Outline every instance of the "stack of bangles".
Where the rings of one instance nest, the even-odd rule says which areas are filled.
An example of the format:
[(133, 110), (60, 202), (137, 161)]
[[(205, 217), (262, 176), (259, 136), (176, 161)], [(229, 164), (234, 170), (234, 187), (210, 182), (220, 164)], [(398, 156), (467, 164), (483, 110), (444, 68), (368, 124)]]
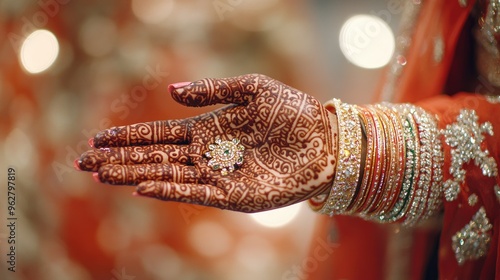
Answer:
[(384, 223), (398, 222), (406, 226), (411, 226), (433, 215), (440, 210), (442, 198), (441, 187), (443, 179), (442, 172), (444, 159), (441, 142), (438, 138), (438, 131), (436, 118), (419, 107), (408, 104), (400, 104), (396, 105), (387, 103), (361, 106), (345, 104), (336, 98), (325, 105), (328, 110), (337, 115), (338, 123), (338, 159), (333, 183), (329, 195), (316, 196), (308, 201), (312, 209), (322, 214), (333, 215), (356, 215), (368, 220)]

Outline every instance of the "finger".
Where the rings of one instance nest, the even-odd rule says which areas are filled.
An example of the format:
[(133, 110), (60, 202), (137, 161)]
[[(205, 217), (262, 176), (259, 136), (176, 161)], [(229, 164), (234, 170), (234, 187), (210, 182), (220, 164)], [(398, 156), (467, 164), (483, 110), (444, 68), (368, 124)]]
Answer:
[(137, 185), (142, 182), (151, 180), (156, 181), (165, 181), (183, 183), (197, 183), (200, 179), (199, 173), (195, 166), (188, 166), (177, 164), (141, 164), (139, 165), (105, 165), (99, 168), (98, 173), (98, 178), (100, 182), (116, 185)]
[(121, 165), (129, 165), (155, 163), (174, 163), (185, 164), (189, 162), (188, 147), (184, 145), (169, 145), (153, 144), (155, 145), (141, 146), (136, 146), (104, 148), (90, 150), (84, 153), (77, 162), (79, 169), (85, 171), (97, 171), (101, 166), (110, 164)]
[(279, 84), (278, 82), (264, 75), (256, 74), (248, 74), (240, 76), (220, 79), (210, 78), (199, 80), (186, 85), (186, 83), (179, 84), (178, 86), (174, 85), (169, 86), (169, 90), (176, 101), (187, 106), (192, 106), (197, 107), (218, 104), (235, 104), (246, 105), (259, 93), (267, 89), (271, 86)]
[(161, 144), (179, 144), (188, 142), (189, 135), (189, 119), (185, 119), (181, 120), (172, 120), (158, 121), (115, 127), (97, 133), (93, 140), (93, 144), (95, 148), (108, 147), (131, 146), (138, 145)]
[(174, 201), (209, 206), (216, 207), (222, 209), (227, 209), (228, 205), (225, 193), (221, 189), (211, 185), (201, 184), (185, 184), (170, 182), (147, 181), (139, 184), (137, 188), (137, 194), (143, 196), (155, 198), (168, 201)]

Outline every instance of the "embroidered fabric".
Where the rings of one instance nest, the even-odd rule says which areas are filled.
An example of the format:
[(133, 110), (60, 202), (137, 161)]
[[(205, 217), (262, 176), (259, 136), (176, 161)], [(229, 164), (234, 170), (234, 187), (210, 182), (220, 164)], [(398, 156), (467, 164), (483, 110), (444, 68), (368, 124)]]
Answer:
[(466, 225), (452, 237), (452, 247), (458, 264), (461, 265), (468, 260), (474, 260), (484, 256), (488, 251), (491, 238), (491, 230), (493, 227), (487, 217), (484, 207), (481, 207), (468, 224)]
[[(441, 132), (445, 139), (445, 143), (450, 146), (451, 162), (449, 169), (452, 178), (447, 180), (444, 184), (444, 194), (446, 201), (451, 202), (456, 200), (461, 193), (467, 195), (466, 191), (462, 192), (467, 174), (466, 168), (464, 166), (472, 163), (481, 169), (482, 175), (488, 177), (494, 177), (498, 176), (498, 168), (495, 159), (490, 155), (490, 151), (484, 148), (483, 143), (485, 139), (485, 134), (490, 135), (494, 134), (492, 124), (489, 122), (479, 123), (476, 111), (468, 109), (463, 109), (457, 117), (455, 122), (446, 126)], [(486, 214), (484, 207), (482, 205), (479, 210), (466, 225), (452, 236), (452, 247), (458, 264), (462, 265), (468, 260), (475, 260), (485, 255), (488, 251), (492, 226)], [(468, 195), (467, 201), (470, 207), (474, 207), (478, 203), (479, 197), (474, 193)]]

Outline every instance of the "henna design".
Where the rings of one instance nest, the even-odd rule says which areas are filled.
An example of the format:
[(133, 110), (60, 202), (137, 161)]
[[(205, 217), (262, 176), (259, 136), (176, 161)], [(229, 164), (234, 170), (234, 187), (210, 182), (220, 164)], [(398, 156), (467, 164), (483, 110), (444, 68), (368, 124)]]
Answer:
[(188, 146), (183, 145), (179, 146), (154, 144), (155, 145), (143, 146), (101, 148), (88, 151), (83, 154), (78, 162), (80, 170), (96, 172), (101, 165), (114, 164), (131, 165), (136, 164), (161, 163), (176, 163), (185, 164), (189, 163), (190, 159), (188, 155)]
[(98, 173), (100, 181), (115, 185), (137, 185), (142, 182), (151, 180), (190, 183), (197, 183), (199, 180), (198, 172), (194, 166), (186, 166), (175, 164), (139, 164), (137, 165), (105, 165), (100, 168), (99, 169)]
[[(105, 183), (138, 185), (137, 190), (139, 194), (161, 199), (200, 204), (244, 212), (256, 212), (286, 206), (309, 198), (325, 191), (332, 183), (336, 162), (336, 143), (335, 138), (336, 124), (331, 122), (329, 112), (313, 97), (263, 75), (251, 74), (232, 78), (216, 79), (204, 79), (173, 90), (172, 95), (175, 100), (188, 106), (202, 106), (219, 103), (232, 104), (220, 109), (195, 117), (183, 120), (145, 123), (111, 129), (97, 135), (94, 140), (96, 147), (121, 147), (135, 145), (125, 153), (121, 150), (109, 153), (89, 152), (83, 155), (80, 164), (83, 170), (99, 170), (99, 178)], [(208, 166), (208, 159), (203, 155), (209, 150), (208, 146), (218, 136), (223, 140), (238, 138), (245, 148), (243, 164), (233, 172), (225, 176)], [(158, 145), (154, 143), (169, 143), (169, 145)]]
[[(254, 77), (255, 75), (242, 75), (236, 79), (232, 78), (212, 79), (205, 79), (194, 82), (183, 88), (177, 90), (177, 93), (171, 96), (178, 102), (187, 106), (199, 107), (204, 106), (218, 104), (234, 104), (247, 105), (252, 99), (256, 92), (257, 81)], [(195, 92), (198, 94), (191, 94)]]
[(170, 120), (168, 121), (157, 121), (146, 123), (142, 123), (126, 126), (114, 127), (98, 133), (94, 138), (94, 144), (96, 148), (107, 147), (115, 147), (141, 145), (160, 144), (181, 144), (187, 142), (188, 128), (189, 121), (183, 120)]
[(169, 182), (147, 181), (138, 185), (137, 192), (141, 195), (169, 201), (173, 201), (210, 206), (223, 209), (227, 209), (226, 195), (223, 190), (220, 189), (211, 185), (191, 184), (181, 184)]

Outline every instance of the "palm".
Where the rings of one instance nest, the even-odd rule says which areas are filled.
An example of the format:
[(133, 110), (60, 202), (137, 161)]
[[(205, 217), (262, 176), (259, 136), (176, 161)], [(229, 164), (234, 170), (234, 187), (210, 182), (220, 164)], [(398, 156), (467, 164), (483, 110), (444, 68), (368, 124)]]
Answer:
[[(236, 211), (253, 212), (272, 209), (292, 204), (307, 199), (324, 191), (332, 181), (336, 153), (332, 130), (331, 114), (326, 111), (317, 100), (303, 93), (262, 75), (247, 75), (234, 78), (202, 80), (172, 92), (178, 102), (191, 106), (203, 106), (218, 103), (228, 103), (235, 104), (200, 116), (182, 120), (139, 124), (107, 130), (97, 135), (94, 140), (96, 146), (103, 149), (90, 151), (83, 155), (80, 161), (80, 167), (85, 170), (98, 171), (100, 180), (107, 183), (137, 185), (139, 194), (170, 200), (207, 205)], [(205, 154), (217, 137), (225, 140), (238, 139), (245, 148), (243, 164), (224, 176), (219, 169), (215, 170)]]

